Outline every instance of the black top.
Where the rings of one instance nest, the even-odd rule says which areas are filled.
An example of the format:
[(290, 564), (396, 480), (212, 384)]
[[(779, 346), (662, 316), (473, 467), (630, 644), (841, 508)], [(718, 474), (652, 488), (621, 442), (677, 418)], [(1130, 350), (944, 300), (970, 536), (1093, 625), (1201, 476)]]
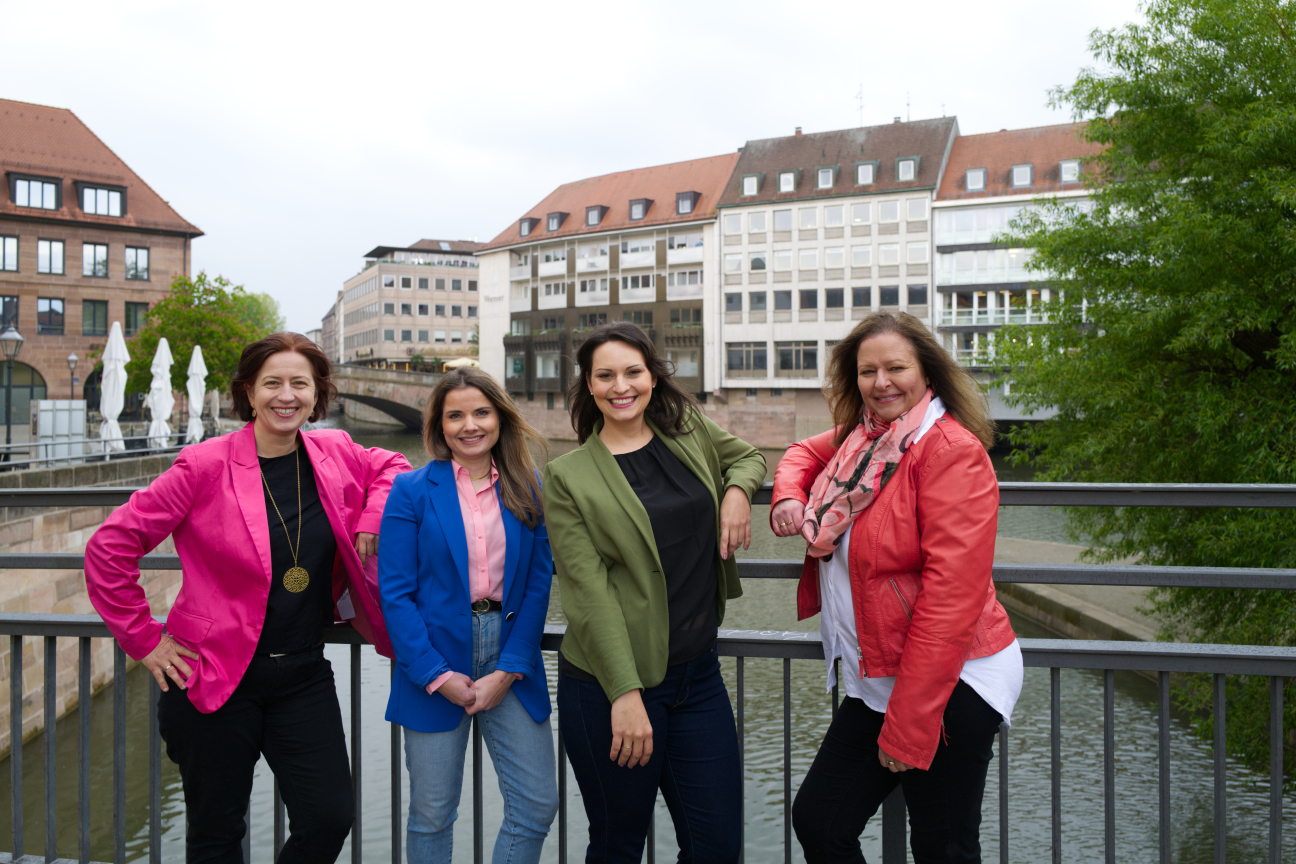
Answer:
[(614, 456), (622, 471), (649, 516), (666, 584), (670, 625), (668, 666), (692, 660), (711, 647), (717, 636), (716, 592), (717, 588), (716, 512), (711, 494), (701, 481), (655, 435), (647, 445), (635, 451)]
[[(336, 541), (317, 489), (314, 472), (304, 448), (299, 445), (298, 451), (284, 456), (258, 459), (265, 481), (261, 484), (267, 513), (271, 554), (271, 583), (264, 624), (256, 651), (260, 654), (297, 652), (321, 642), (324, 627), (333, 621), (332, 578)], [(284, 573), (294, 566), (292, 550), (297, 547), (299, 509), (298, 504), (298, 467), (300, 467), (301, 537), (297, 565), (308, 572), (309, 582), (305, 589), (294, 593), (285, 586)], [(266, 482), (275, 502), (266, 491)]]

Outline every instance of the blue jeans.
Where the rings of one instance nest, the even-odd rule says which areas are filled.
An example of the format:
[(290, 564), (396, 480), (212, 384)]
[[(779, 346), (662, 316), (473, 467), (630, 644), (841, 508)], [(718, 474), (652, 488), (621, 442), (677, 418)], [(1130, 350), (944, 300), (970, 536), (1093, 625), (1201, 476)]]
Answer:
[[(493, 851), (493, 864), (536, 864), (558, 806), (552, 727), (548, 719), (536, 724), (511, 689), (494, 709), (476, 714), (496, 772), (504, 802), (503, 822)], [(410, 775), (410, 805), (407, 826), (407, 857), (410, 864), (447, 864), (451, 861), (454, 825), (461, 793), (466, 749), (472, 718), (466, 713), (458, 727), (447, 732), (425, 733), (405, 729), (407, 767)], [(492, 672), (498, 660), (501, 612), (473, 614), (474, 661), (469, 676), (476, 680)]]
[(611, 705), (600, 685), (559, 674), (560, 733), (581, 792), (589, 822), (590, 840), (586, 862), (640, 862), (658, 787), (662, 792), (671, 814), (680, 851), (679, 862), (737, 863), (741, 844), (741, 786), (739, 752), (734, 718), (720, 670), (716, 645), (694, 660), (669, 667), (662, 683), (643, 691), (642, 697), (653, 732), (653, 754), (647, 766), (625, 769), (609, 758), (612, 744)]

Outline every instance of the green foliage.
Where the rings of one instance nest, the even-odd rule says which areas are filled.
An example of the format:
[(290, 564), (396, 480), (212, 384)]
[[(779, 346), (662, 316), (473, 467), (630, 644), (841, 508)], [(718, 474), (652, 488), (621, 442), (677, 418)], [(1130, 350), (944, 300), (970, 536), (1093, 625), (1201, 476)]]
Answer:
[(235, 295), (234, 300), (239, 309), (242, 320), (254, 327), (259, 338), (283, 331), (285, 327), (285, 321), (278, 302), (268, 294), (252, 293), (242, 293)]
[[(170, 371), (173, 389), (184, 392), (194, 345), (201, 345), (207, 370), (206, 389), (227, 389), (242, 349), (249, 343), (275, 330), (266, 331), (251, 320), (251, 309), (265, 309), (258, 303), (249, 303), (248, 298), (263, 295), (250, 295), (221, 276), (211, 279), (202, 271), (197, 277), (177, 276), (172, 281), (170, 294), (150, 308), (145, 326), (127, 343), (131, 359), (127, 367), (127, 392), (147, 392), (152, 379), (150, 368), (160, 338), (166, 336), (174, 361)], [(278, 314), (277, 305), (271, 300), (274, 314)]]
[[(1092, 211), (1057, 204), (1018, 219), (1006, 241), (1038, 250), (1030, 266), (1048, 275), (1063, 296), (1049, 305), (1050, 324), (1006, 328), (998, 335), (996, 358), (1012, 369), (1012, 403), (1026, 409), (1056, 406), (1057, 417), (1013, 432), (1020, 457), (1040, 468), (1039, 479), (1108, 482), (1296, 483), (1296, 295), (1296, 5), (1274, 0), (1155, 0), (1146, 5), (1147, 24), (1091, 34), (1091, 49), (1108, 71), (1084, 70), (1072, 87), (1054, 90), (1053, 99), (1089, 121), (1084, 135), (1107, 148), (1085, 165), (1094, 203)], [(1091, 561), (1136, 556), (1149, 565), (1296, 567), (1296, 517), (1289, 510), (1075, 509), (1070, 514), (1074, 536), (1092, 541)], [(1296, 644), (1296, 602), (1285, 592), (1165, 589), (1153, 595), (1164, 637), (1237, 644)], [(1256, 763), (1268, 763), (1267, 680), (1239, 677), (1229, 679), (1229, 749)], [(1182, 702), (1198, 710), (1210, 705), (1210, 687), (1193, 680), (1177, 691)], [(1296, 689), (1288, 688), (1285, 728), (1296, 728)]]

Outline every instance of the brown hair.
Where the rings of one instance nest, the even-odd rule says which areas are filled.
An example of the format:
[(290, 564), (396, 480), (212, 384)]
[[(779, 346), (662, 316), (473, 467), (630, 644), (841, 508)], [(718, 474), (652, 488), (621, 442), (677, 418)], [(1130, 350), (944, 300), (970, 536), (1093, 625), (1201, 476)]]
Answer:
[(469, 366), (448, 371), (434, 387), (424, 412), (423, 437), (426, 451), (438, 460), (451, 460), (452, 452), (445, 440), (442, 423), (445, 400), (451, 391), (474, 387), (493, 405), (499, 418), (499, 437), (491, 451), (495, 466), (500, 475), (500, 493), (504, 506), (530, 528), (536, 527), (542, 519), (537, 468), (527, 445), (529, 441), (534, 442), (547, 453), (547, 442), (522, 416), (514, 401), (488, 373), (476, 367)]
[(831, 353), (825, 388), (837, 430), (833, 443), (839, 446), (860, 421), (864, 405), (858, 382), (858, 352), (860, 344), (869, 338), (888, 333), (895, 333), (906, 339), (914, 349), (921, 370), (930, 383), (933, 394), (941, 399), (948, 413), (976, 437), (987, 450), (992, 446), (995, 438), (995, 423), (990, 413), (988, 400), (978, 383), (967, 370), (956, 362), (920, 320), (906, 313), (874, 312), (860, 321), (847, 337), (836, 344)]
[(588, 376), (593, 366), (592, 355), (597, 348), (611, 341), (619, 341), (636, 349), (643, 356), (645, 365), (658, 381), (644, 412), (664, 434), (673, 438), (684, 432), (688, 416), (697, 409), (697, 400), (673, 381), (672, 365), (661, 357), (653, 342), (641, 328), (631, 322), (610, 322), (596, 327), (577, 349), (576, 362), (581, 374), (573, 379), (568, 392), (568, 402), (573, 429), (582, 445), (592, 434), (601, 412), (590, 391)]
[(282, 352), (295, 352), (305, 357), (312, 367), (316, 396), (316, 404), (308, 420), (313, 422), (327, 417), (329, 404), (337, 395), (337, 389), (331, 380), (331, 363), (325, 354), (312, 340), (298, 333), (282, 332), (265, 337), (246, 346), (241, 353), (236, 370), (231, 381), (231, 391), (234, 412), (245, 422), (252, 421), (253, 415), (250, 393), (262, 368), (269, 357)]

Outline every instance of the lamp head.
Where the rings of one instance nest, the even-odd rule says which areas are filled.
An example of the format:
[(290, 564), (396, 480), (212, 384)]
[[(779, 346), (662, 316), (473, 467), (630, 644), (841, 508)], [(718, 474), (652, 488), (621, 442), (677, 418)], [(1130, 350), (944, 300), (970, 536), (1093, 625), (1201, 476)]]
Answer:
[(11, 325), (2, 333), (0, 333), (0, 347), (6, 360), (12, 360), (16, 359), (23, 344), (24, 340), (20, 333)]
[(78, 364), (79, 359), (75, 353), (70, 353), (67, 359), (68, 369), (74, 371)]

